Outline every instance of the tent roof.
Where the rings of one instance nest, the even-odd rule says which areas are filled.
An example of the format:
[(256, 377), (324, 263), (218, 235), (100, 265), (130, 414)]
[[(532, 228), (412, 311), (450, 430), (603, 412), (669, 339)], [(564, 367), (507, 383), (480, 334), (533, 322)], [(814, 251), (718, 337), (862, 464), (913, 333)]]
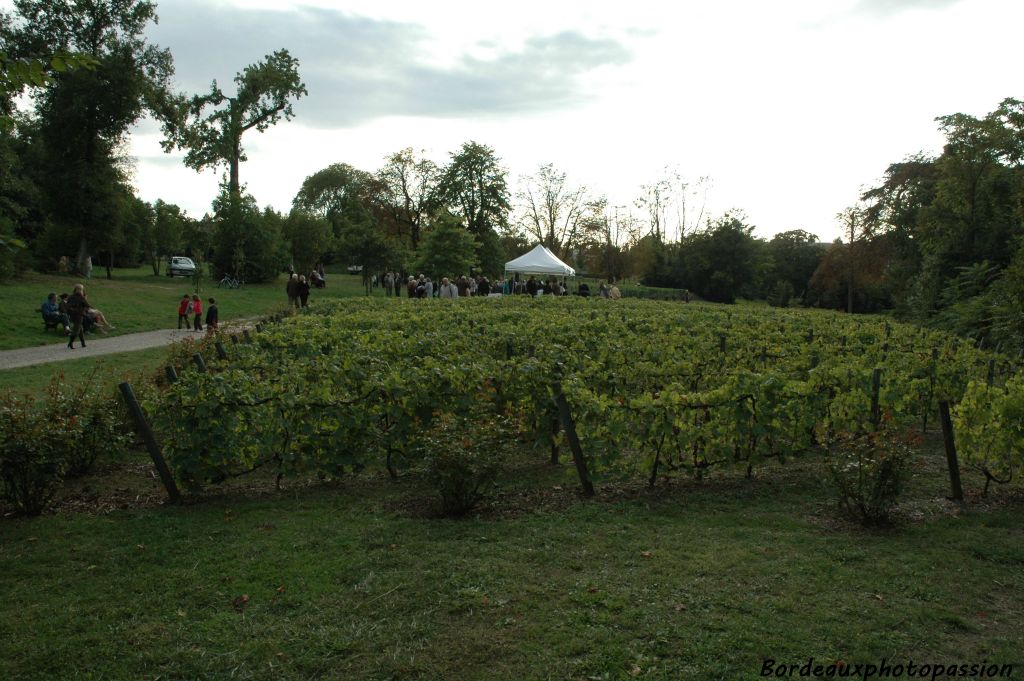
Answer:
[(547, 274), (561, 276), (575, 276), (575, 270), (563, 262), (542, 244), (539, 244), (527, 253), (506, 263), (504, 268), (506, 272), (516, 272), (526, 274)]

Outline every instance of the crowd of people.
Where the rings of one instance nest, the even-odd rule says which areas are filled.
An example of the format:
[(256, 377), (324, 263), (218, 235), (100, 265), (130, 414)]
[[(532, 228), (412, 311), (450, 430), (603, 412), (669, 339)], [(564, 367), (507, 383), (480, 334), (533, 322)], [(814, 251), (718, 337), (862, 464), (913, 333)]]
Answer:
[[(445, 276), (438, 285), (431, 278), (421, 274), (417, 277), (411, 276), (404, 278), (401, 274), (389, 271), (372, 279), (373, 287), (382, 286), (386, 296), (406, 296), (410, 298), (454, 298), (499, 295), (525, 295), (536, 296), (551, 295), (564, 296), (573, 294), (565, 278), (550, 277), (546, 279), (539, 279), (533, 275), (524, 280), (517, 275), (511, 279), (502, 278), (492, 282), (485, 276), (471, 276), (463, 275), (451, 280)], [(622, 296), (617, 286), (608, 286), (601, 281), (597, 294), (606, 298), (618, 299)], [(591, 296), (589, 285), (585, 282), (579, 284), (575, 294), (584, 297)]]
[(323, 265), (319, 263), (312, 269), (308, 278), (295, 272), (293, 267), (289, 267), (289, 276), (286, 286), (286, 291), (289, 307), (303, 308), (307, 307), (311, 288), (326, 289), (326, 276)]

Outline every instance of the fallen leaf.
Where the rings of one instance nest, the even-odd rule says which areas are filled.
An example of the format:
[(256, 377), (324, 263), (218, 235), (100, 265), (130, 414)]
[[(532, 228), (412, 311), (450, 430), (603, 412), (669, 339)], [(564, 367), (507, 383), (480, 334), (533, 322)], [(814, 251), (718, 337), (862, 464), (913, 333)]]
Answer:
[(640, 553), (641, 557), (646, 558), (651, 558), (652, 556), (652, 552), (650, 551), (641, 551)]
[(284, 593), (285, 589), (285, 586), (283, 585), (279, 585), (281, 586), (277, 587), (277, 593)]
[(393, 543), (391, 544), (389, 544), (388, 548), (391, 550), (397, 549), (398, 547), (398, 545)]
[(177, 616), (183, 618), (186, 616), (186, 611), (182, 609), (179, 608), (176, 612)]
[(681, 603), (677, 603), (674, 607), (675, 611), (679, 612), (687, 610), (687, 606), (685, 604)]
[(245, 594), (237, 597), (233, 600), (233, 605), (237, 612), (242, 612), (245, 608), (249, 601), (249, 596)]
[(631, 668), (630, 672), (631, 676), (635, 677), (640, 675), (642, 671), (642, 670), (639, 666), (635, 665)]
[(38, 538), (36, 537), (28, 537), (27, 540), (28, 542), (33, 543), (38, 541)]
[(140, 543), (136, 545), (136, 549), (140, 551), (144, 550), (145, 549), (145, 545)]
[(587, 589), (588, 593), (597, 593), (598, 591), (599, 590), (595, 587), (590, 587)]
[(884, 599), (882, 595), (878, 594), (874, 594), (873, 597), (880, 601), (884, 601)]

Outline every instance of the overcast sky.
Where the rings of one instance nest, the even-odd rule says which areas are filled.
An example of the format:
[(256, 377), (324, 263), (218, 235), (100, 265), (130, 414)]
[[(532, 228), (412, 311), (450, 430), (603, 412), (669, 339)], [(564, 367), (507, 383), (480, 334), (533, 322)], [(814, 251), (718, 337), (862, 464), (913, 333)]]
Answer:
[[(278, 48), (287, 48), (298, 60), (309, 94), (295, 105), (296, 118), (263, 134), (247, 132), (241, 178), (258, 202), (286, 212), (303, 178), (336, 161), (375, 171), (386, 155), (410, 146), (441, 162), (468, 139), (493, 146), (513, 180), (548, 161), (613, 204), (632, 207), (642, 185), (657, 180), (669, 166), (691, 181), (710, 176), (707, 210), (716, 216), (733, 207), (744, 211), (761, 236), (802, 228), (830, 241), (840, 233), (834, 215), (855, 202), (862, 187), (873, 185), (888, 165), (918, 151), (939, 152), (942, 143), (933, 118), (957, 111), (982, 116), (1007, 97), (1024, 97), (1018, 30), (1024, 25), (1022, 0), (796, 0), (618, 1), (404, 2), (395, 0), (305, 1), (162, 0), (158, 4), (159, 24), (149, 31), (150, 42), (172, 49), (178, 89), (192, 94), (206, 89), (214, 78), (228, 91), (234, 74)], [(137, 162), (135, 182), (142, 199), (175, 202), (197, 218), (210, 207), (220, 172), (195, 173), (161, 150), (156, 124), (143, 122), (131, 137)]]

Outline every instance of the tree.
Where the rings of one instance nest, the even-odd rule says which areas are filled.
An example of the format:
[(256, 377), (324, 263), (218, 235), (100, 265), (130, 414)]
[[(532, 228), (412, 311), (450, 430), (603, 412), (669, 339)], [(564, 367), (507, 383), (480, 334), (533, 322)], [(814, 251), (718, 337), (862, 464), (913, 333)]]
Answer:
[[(287, 247), (282, 238), (284, 218), (278, 213), (268, 208), (261, 213), (252, 195), (235, 196), (227, 186), (222, 185), (222, 191), (214, 203), (214, 225), (212, 262), (216, 276), (226, 273), (234, 273), (247, 281), (258, 282), (271, 280), (284, 269), (288, 258)], [(204, 256), (204, 250), (193, 248), (192, 255)]]
[(401, 253), (396, 243), (389, 239), (385, 235), (375, 223), (369, 211), (361, 204), (356, 204), (341, 224), (342, 229), (339, 241), (339, 250), (345, 262), (361, 268), (363, 283), (368, 296), (370, 292), (372, 274), (400, 264)]
[(453, 153), (451, 163), (444, 169), (439, 189), (439, 199), (464, 221), (465, 228), (477, 238), (481, 266), (488, 272), (500, 270), (504, 263), (498, 261), (501, 255), (497, 237), (498, 232), (507, 227), (510, 204), (505, 170), (491, 147), (471, 141), (462, 145), (459, 151)]
[(385, 165), (376, 173), (374, 190), (371, 194), (379, 206), (384, 217), (393, 227), (394, 234), (400, 238), (408, 237), (411, 249), (417, 249), (428, 217), (433, 210), (436, 202), (440, 171), (436, 164), (425, 158), (417, 158), (411, 148), (406, 148), (387, 157)]
[(657, 240), (671, 241), (683, 239), (687, 234), (699, 228), (703, 221), (711, 179), (704, 175), (692, 184), (681, 176), (677, 169), (665, 167), (664, 176), (653, 183), (642, 185), (642, 194), (635, 202), (636, 207), (645, 211), (648, 217), (649, 234), (653, 235)]
[(474, 264), (478, 245), (474, 236), (461, 227), (458, 218), (447, 213), (439, 216), (433, 227), (427, 234), (419, 251), (419, 258), (416, 264), (416, 269), (436, 278), (446, 276), (453, 277), (468, 273)]
[(95, 243), (112, 241), (104, 234), (114, 222), (125, 183), (118, 150), (130, 126), (165, 93), (173, 68), (170, 52), (147, 44), (143, 34), (148, 23), (156, 21), (155, 5), (145, 0), (16, 0), (15, 5), (21, 23), (6, 30), (11, 49), (7, 56), (19, 59), (41, 59), (48, 55), (78, 54), (90, 61), (93, 69), (58, 70), (46, 79), (35, 104), (40, 123), (39, 135), (48, 169), (40, 184), (47, 196), (50, 215), (78, 245), (79, 269)]
[[(1024, 201), (1024, 102), (1007, 98), (992, 112), (981, 118), (958, 113), (936, 118), (947, 142), (938, 158), (919, 154), (888, 167), (882, 183), (862, 195), (868, 206), (864, 215), (876, 237), (883, 237), (890, 243), (892, 256), (887, 269), (899, 313), (957, 331), (979, 324), (972, 311), (984, 309), (984, 299), (1002, 278), (999, 273), (1010, 266), (1024, 236), (1024, 212), (1020, 207)], [(986, 322), (981, 325), (983, 335), (995, 328)], [(993, 267), (992, 276), (977, 276)], [(980, 281), (985, 291), (975, 290)]]
[(753, 297), (762, 293), (763, 275), (767, 266), (763, 256), (763, 243), (752, 235), (754, 226), (746, 224), (744, 215), (740, 212), (728, 212), (719, 219), (708, 223), (704, 230), (692, 234), (680, 243), (680, 286), (695, 291), (698, 295), (715, 302), (733, 303), (741, 295)]
[(154, 276), (159, 275), (161, 266), (165, 258), (173, 255), (181, 250), (186, 229), (187, 218), (178, 206), (174, 204), (169, 204), (158, 198), (152, 207), (153, 217), (151, 229), (143, 235), (142, 245), (143, 255), (152, 267)]
[(549, 163), (540, 166), (534, 175), (522, 177), (522, 188), (517, 195), (523, 215), (521, 221), (526, 232), (562, 258), (567, 258), (571, 250), (579, 245), (589, 209), (595, 204), (588, 198), (586, 186), (569, 186), (565, 173), (557, 170)]
[(369, 219), (369, 201), (367, 197), (373, 176), (346, 163), (335, 163), (307, 177), (293, 200), (293, 209), (323, 218), (331, 225), (334, 237), (340, 240), (349, 223)]
[(292, 264), (298, 272), (309, 273), (316, 264), (321, 261), (325, 253), (333, 249), (335, 241), (330, 222), (322, 217), (294, 208), (284, 222), (284, 237), (289, 245)]
[(789, 290), (803, 300), (810, 281), (825, 251), (824, 245), (820, 244), (815, 235), (802, 230), (790, 230), (775, 235), (767, 244), (767, 253), (771, 260), (771, 269), (768, 279), (773, 288), (778, 288), (780, 283), (788, 284)]
[(239, 166), (246, 158), (241, 144), (244, 133), (253, 129), (263, 132), (283, 118), (290, 121), (293, 117), (292, 98), (297, 99), (308, 93), (299, 76), (298, 63), (284, 48), (267, 56), (263, 62), (248, 66), (234, 78), (237, 89), (234, 97), (227, 97), (213, 80), (209, 94), (193, 96), (189, 101), (180, 97), (166, 98), (164, 105), (164, 150), (169, 152), (176, 148), (187, 149), (185, 164), (197, 171), (226, 164), (229, 172), (228, 187), (231, 196), (240, 196)]

